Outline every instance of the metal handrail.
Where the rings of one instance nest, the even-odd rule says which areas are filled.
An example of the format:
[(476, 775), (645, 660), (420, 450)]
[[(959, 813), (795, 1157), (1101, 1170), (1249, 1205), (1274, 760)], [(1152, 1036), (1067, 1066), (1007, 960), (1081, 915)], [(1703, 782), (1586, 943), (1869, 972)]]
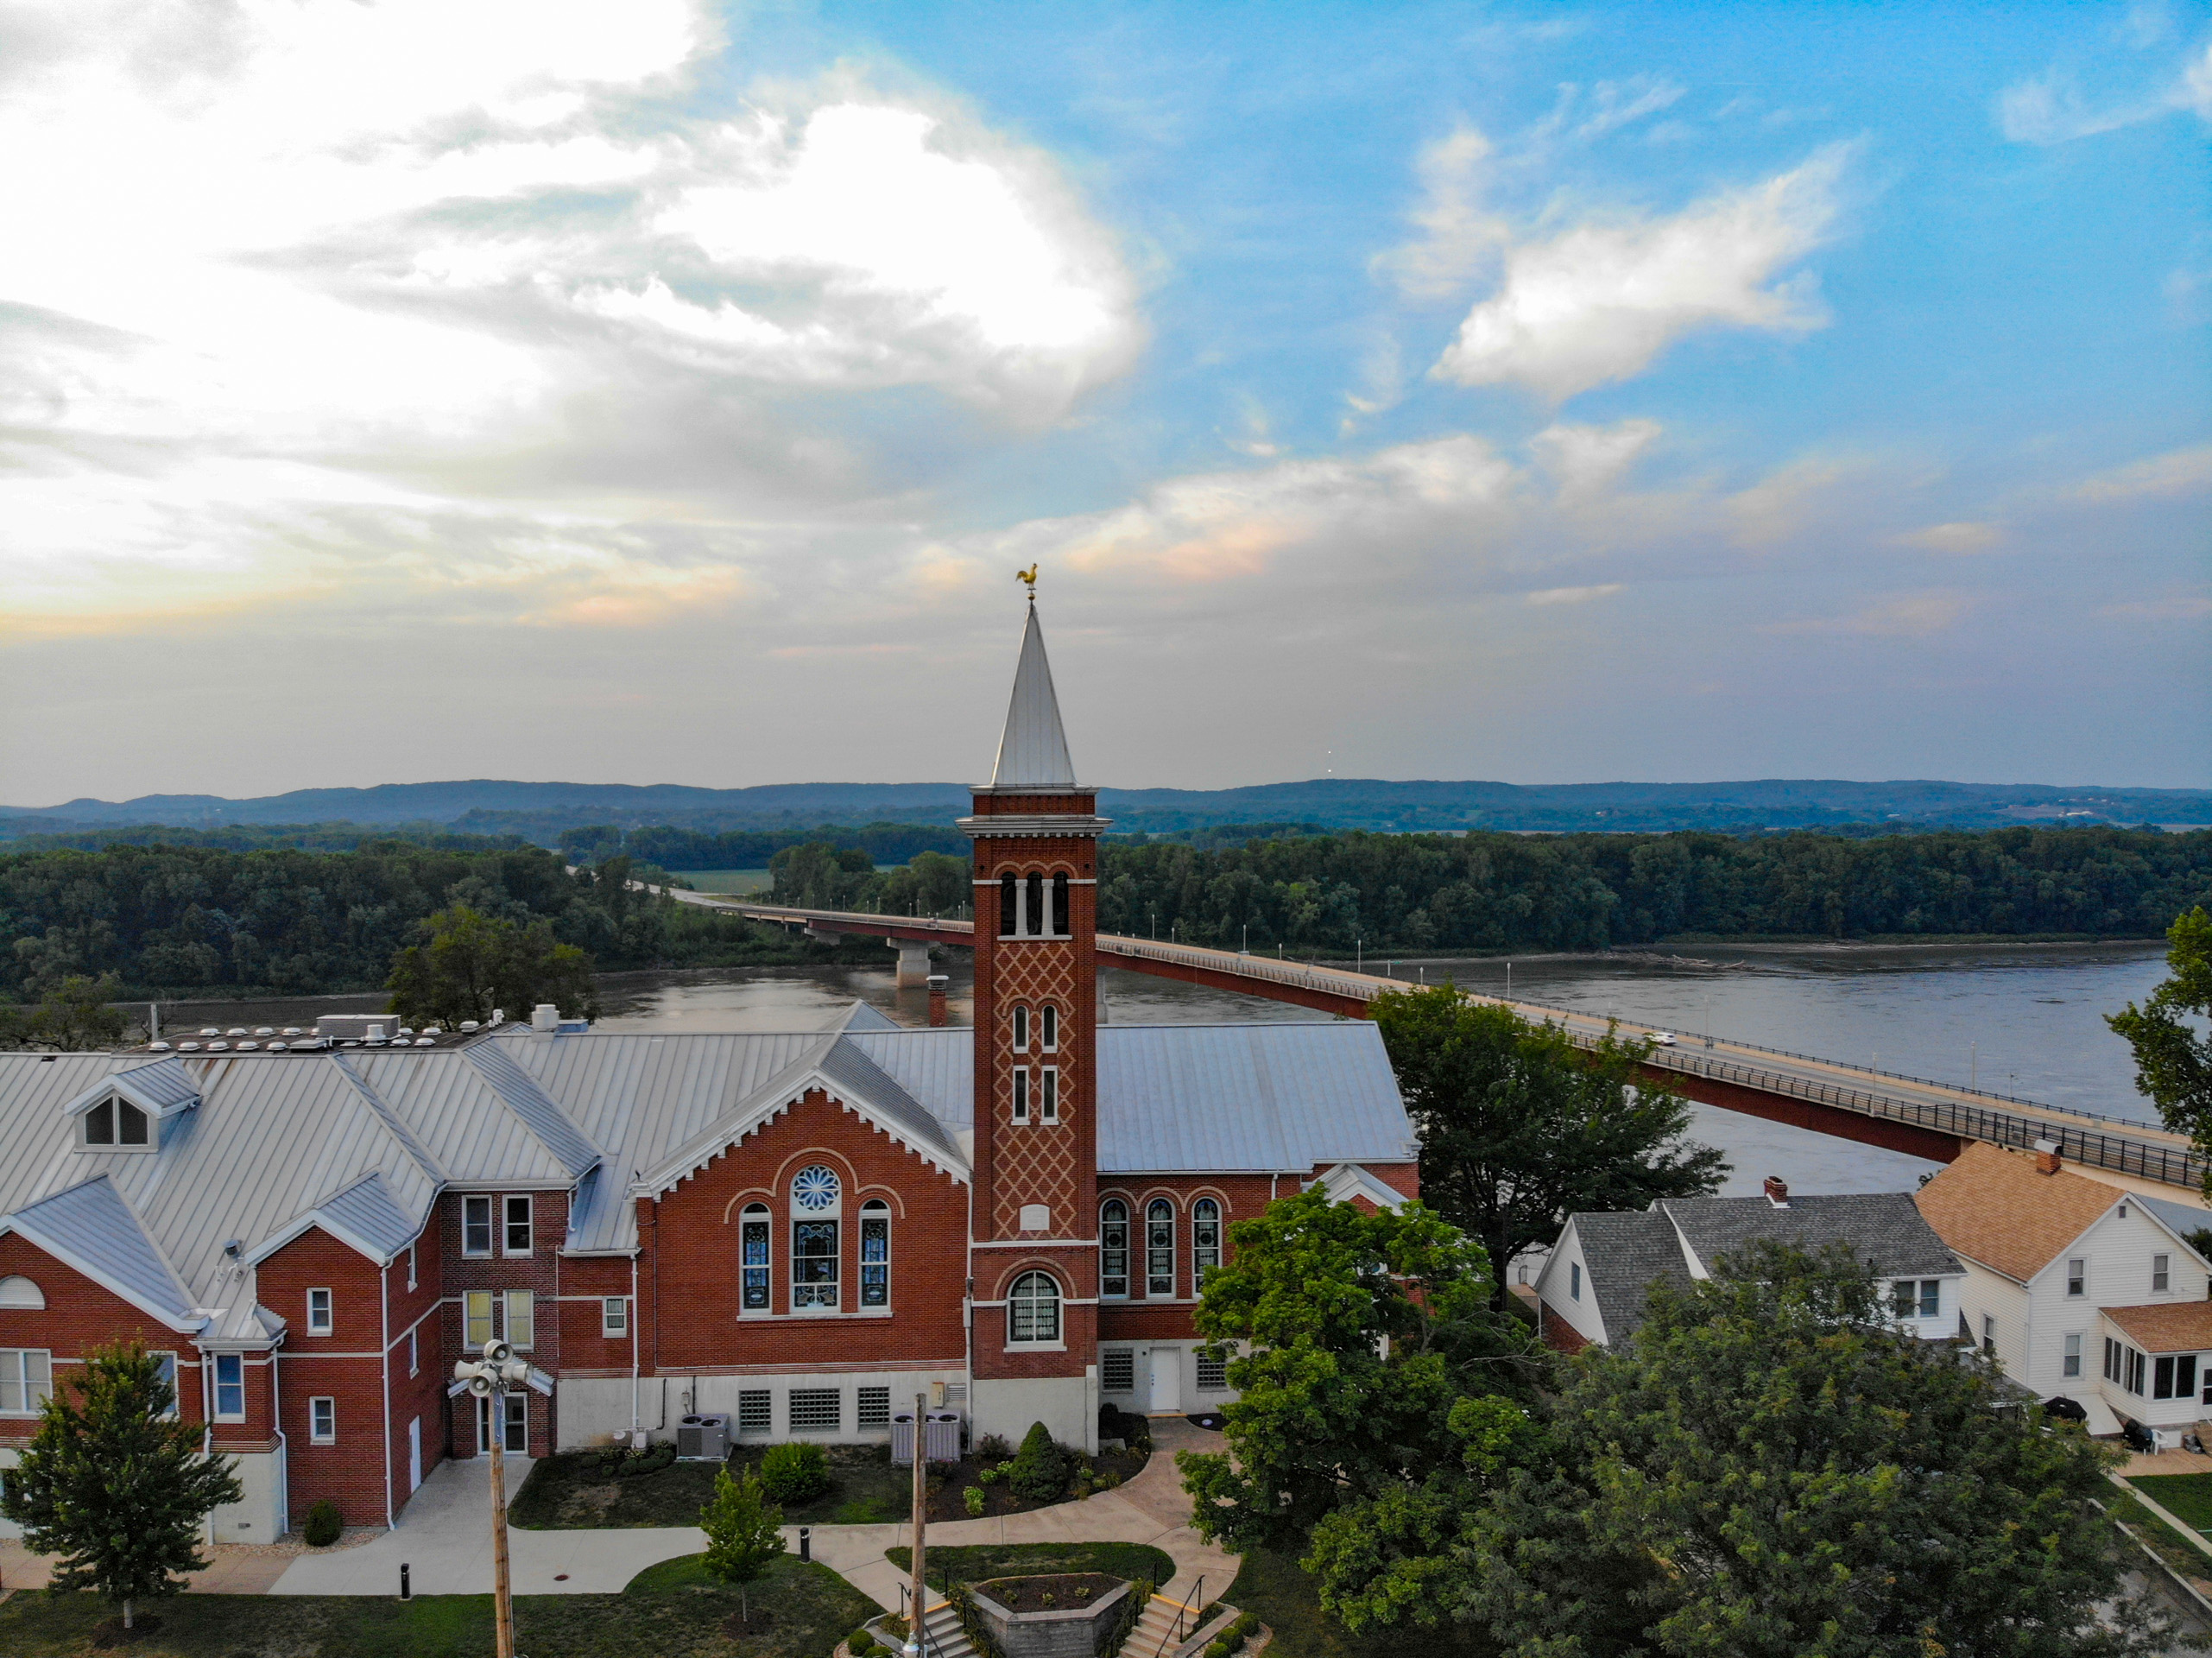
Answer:
[(1171, 1639), (1179, 1645), (1184, 1636), (1184, 1617), (1187, 1612), (1195, 1616), (1195, 1607), (1204, 1604), (1202, 1592), (1205, 1576), (1202, 1573), (1198, 1579), (1188, 1604), (1179, 1601), (1171, 1602), (1177, 1609), (1174, 1622), (1170, 1630), (1164, 1632), (1160, 1644), (1155, 1649), (1153, 1658), (1160, 1658)]

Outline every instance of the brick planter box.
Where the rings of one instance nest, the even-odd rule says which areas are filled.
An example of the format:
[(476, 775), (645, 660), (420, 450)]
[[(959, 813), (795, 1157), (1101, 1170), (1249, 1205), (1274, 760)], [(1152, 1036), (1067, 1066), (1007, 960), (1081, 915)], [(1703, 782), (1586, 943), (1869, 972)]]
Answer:
[[(1118, 1621), (1124, 1601), (1133, 1591), (1133, 1585), (1125, 1582), (1086, 1606), (1072, 1609), (1019, 1612), (1009, 1610), (990, 1594), (990, 1585), (974, 1585), (970, 1590), (976, 1610), (994, 1635), (1005, 1658), (1096, 1658), (1103, 1636)], [(1020, 1579), (995, 1579), (1010, 1583)]]

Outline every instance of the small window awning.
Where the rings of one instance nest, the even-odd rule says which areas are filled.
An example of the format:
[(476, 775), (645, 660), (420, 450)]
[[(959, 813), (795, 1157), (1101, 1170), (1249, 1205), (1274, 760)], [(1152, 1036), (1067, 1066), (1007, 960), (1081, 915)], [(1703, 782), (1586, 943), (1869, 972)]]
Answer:
[(2133, 1344), (2150, 1354), (2212, 1351), (2212, 1300), (2194, 1300), (2103, 1308), (2103, 1315)]

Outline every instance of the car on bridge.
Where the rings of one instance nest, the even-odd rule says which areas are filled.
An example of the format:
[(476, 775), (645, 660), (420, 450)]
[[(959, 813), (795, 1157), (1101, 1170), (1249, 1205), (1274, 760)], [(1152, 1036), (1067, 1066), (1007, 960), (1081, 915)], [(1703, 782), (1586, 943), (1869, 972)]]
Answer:
[(1646, 1040), (1655, 1046), (1671, 1047), (1677, 1045), (1677, 1035), (1670, 1030), (1655, 1029), (1647, 1031)]

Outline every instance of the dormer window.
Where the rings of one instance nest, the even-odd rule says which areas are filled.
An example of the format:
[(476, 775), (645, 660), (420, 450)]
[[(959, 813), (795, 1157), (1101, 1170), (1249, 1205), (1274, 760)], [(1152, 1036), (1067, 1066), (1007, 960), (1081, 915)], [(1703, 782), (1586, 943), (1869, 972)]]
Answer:
[(83, 1116), (83, 1143), (85, 1147), (114, 1149), (149, 1149), (151, 1143), (151, 1123), (148, 1113), (124, 1099), (112, 1094), (93, 1104)]

